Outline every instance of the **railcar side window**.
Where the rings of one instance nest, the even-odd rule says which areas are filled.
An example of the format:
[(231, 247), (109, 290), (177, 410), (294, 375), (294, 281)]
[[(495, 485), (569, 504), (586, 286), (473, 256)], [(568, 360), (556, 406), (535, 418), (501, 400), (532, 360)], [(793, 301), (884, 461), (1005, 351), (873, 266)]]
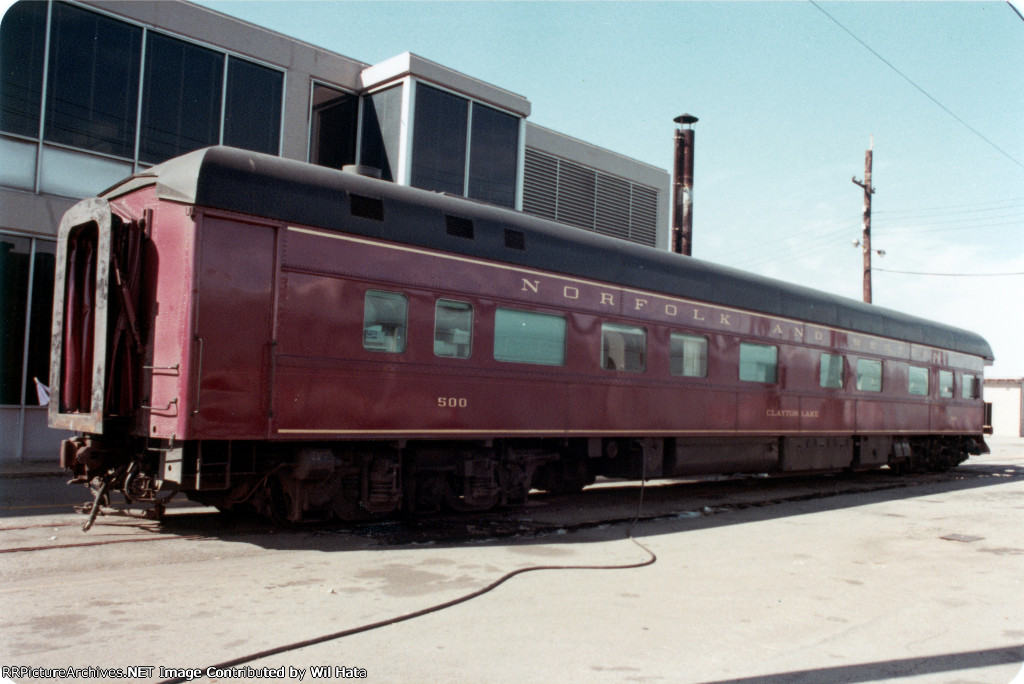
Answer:
[(964, 374), (962, 377), (961, 390), (962, 388), (962, 398), (967, 399), (977, 399), (980, 395), (978, 391), (978, 378), (973, 375)]
[(707, 377), (707, 338), (700, 336), (696, 336), (677, 333), (671, 333), (670, 340), (670, 371), (672, 375), (687, 377)]
[(939, 373), (939, 396), (945, 398), (951, 398), (954, 396), (953, 377), (953, 372), (940, 370)]
[(560, 366), (565, 364), (567, 323), (564, 317), (558, 315), (502, 308), (497, 308), (495, 316), (494, 343), (494, 358), (498, 361)]
[(924, 396), (928, 396), (929, 392), (929, 369), (925, 367), (910, 366), (908, 376), (908, 391), (910, 395)]
[(777, 382), (778, 350), (776, 346), (747, 343), (740, 343), (740, 366), (739, 370), (740, 380), (744, 381), (766, 383), (773, 384)]
[(865, 359), (858, 359), (856, 368), (857, 372), (857, 377), (856, 388), (861, 391), (880, 392), (882, 389), (882, 362), (879, 360)]
[(820, 356), (820, 374), (819, 383), (821, 388), (843, 388), (844, 364), (844, 357), (837, 355), (822, 353)]
[(640, 327), (609, 323), (602, 323), (602, 356), (601, 365), (603, 369), (636, 372), (644, 372), (646, 367), (646, 331)]
[(473, 306), (467, 302), (439, 299), (436, 304), (435, 313), (434, 352), (436, 356), (465, 359), (470, 357), (472, 352)]
[(408, 300), (405, 295), (393, 292), (369, 290), (365, 294), (364, 308), (363, 345), (365, 349), (372, 351), (400, 353), (405, 351), (407, 334)]

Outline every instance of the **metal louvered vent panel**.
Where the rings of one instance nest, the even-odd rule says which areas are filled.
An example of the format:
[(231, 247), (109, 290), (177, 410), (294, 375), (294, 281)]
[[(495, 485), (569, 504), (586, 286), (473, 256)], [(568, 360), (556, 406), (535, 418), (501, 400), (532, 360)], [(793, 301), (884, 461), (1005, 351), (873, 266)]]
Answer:
[(558, 159), (527, 147), (525, 157), (523, 193), (523, 211), (535, 215), (552, 220), (556, 220), (557, 212), (557, 195)]
[(599, 233), (622, 239), (630, 240), (630, 183), (623, 179), (599, 173), (597, 180), (596, 229)]
[(632, 184), (630, 235), (631, 241), (650, 246), (656, 246), (657, 234), (657, 223), (658, 193), (655, 189), (637, 184)]
[(584, 166), (560, 159), (559, 172), (557, 220), (590, 230), (594, 230), (594, 223), (596, 203), (596, 172)]
[(654, 189), (528, 147), (525, 152), (523, 196), (523, 212), (649, 246), (656, 246), (658, 190)]

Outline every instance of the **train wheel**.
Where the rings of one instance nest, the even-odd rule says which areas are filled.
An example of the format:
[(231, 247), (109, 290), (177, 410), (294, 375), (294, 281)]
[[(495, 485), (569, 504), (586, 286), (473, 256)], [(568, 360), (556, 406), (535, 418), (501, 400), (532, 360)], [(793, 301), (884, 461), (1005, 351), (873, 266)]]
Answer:
[(164, 503), (160, 501), (156, 501), (153, 506), (145, 511), (144, 516), (147, 519), (162, 521), (166, 511), (166, 507)]
[(415, 488), (414, 512), (421, 513), (434, 513), (440, 511), (443, 500), (450, 489), (447, 484), (444, 473), (431, 473), (417, 477)]
[(292, 522), (290, 518), (290, 501), (279, 478), (275, 476), (270, 476), (264, 482), (253, 498), (253, 504), (258, 514), (268, 519), (276, 525), (284, 526)]
[(934, 460), (933, 470), (944, 471), (957, 467), (960, 463), (966, 460), (966, 456), (956, 449), (949, 447), (945, 447), (940, 450), (938, 455)]
[(534, 480), (535, 486), (553, 494), (570, 494), (579, 492), (586, 486), (594, 482), (594, 477), (584, 459), (563, 456), (560, 460), (543, 465), (538, 470)]
[(471, 483), (463, 481), (460, 488), (461, 493), (457, 492), (450, 480), (446, 479), (444, 483), (444, 501), (447, 507), (454, 511), (461, 512), (484, 511), (495, 507), (500, 501), (501, 493), (499, 488), (490, 486)]

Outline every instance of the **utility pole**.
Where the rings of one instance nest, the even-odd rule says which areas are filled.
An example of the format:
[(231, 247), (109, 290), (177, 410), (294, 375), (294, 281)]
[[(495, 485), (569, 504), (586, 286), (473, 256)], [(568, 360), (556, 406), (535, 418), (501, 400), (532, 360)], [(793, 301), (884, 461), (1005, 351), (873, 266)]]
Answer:
[(673, 119), (675, 123), (686, 126), (686, 129), (678, 128), (675, 134), (673, 196), (674, 209), (673, 213), (672, 252), (692, 256), (692, 224), (694, 149), (694, 132), (691, 125), (699, 120), (691, 114), (684, 114)]
[(863, 233), (861, 241), (863, 252), (863, 302), (872, 304), (871, 254), (871, 196), (876, 191), (871, 182), (873, 150), (873, 137), (872, 135), (871, 144), (865, 155), (865, 169), (863, 182), (858, 181), (855, 176), (851, 179), (853, 183), (864, 189), (863, 227)]

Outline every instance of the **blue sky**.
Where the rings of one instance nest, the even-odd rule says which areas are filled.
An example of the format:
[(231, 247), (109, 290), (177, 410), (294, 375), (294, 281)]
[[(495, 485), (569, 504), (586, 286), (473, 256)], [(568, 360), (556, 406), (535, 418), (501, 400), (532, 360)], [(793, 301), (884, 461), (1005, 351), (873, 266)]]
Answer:
[(230, 0), (202, 2), (209, 7), (371, 64), (408, 51), (528, 97), (534, 109), (529, 120), (665, 169), (671, 168), (673, 117), (684, 112), (695, 114), (694, 256), (860, 299), (862, 253), (851, 244), (860, 237), (863, 193), (850, 179), (863, 177), (865, 150), (874, 139), (873, 247), (887, 252), (873, 266), (890, 271), (962, 274), (1017, 273), (1013, 276), (913, 275), (875, 271), (874, 304), (972, 329), (989, 338), (998, 359), (987, 377), (1024, 377), (1024, 140), (1024, 21), (1004, 2), (572, 2), (290, 2)]

